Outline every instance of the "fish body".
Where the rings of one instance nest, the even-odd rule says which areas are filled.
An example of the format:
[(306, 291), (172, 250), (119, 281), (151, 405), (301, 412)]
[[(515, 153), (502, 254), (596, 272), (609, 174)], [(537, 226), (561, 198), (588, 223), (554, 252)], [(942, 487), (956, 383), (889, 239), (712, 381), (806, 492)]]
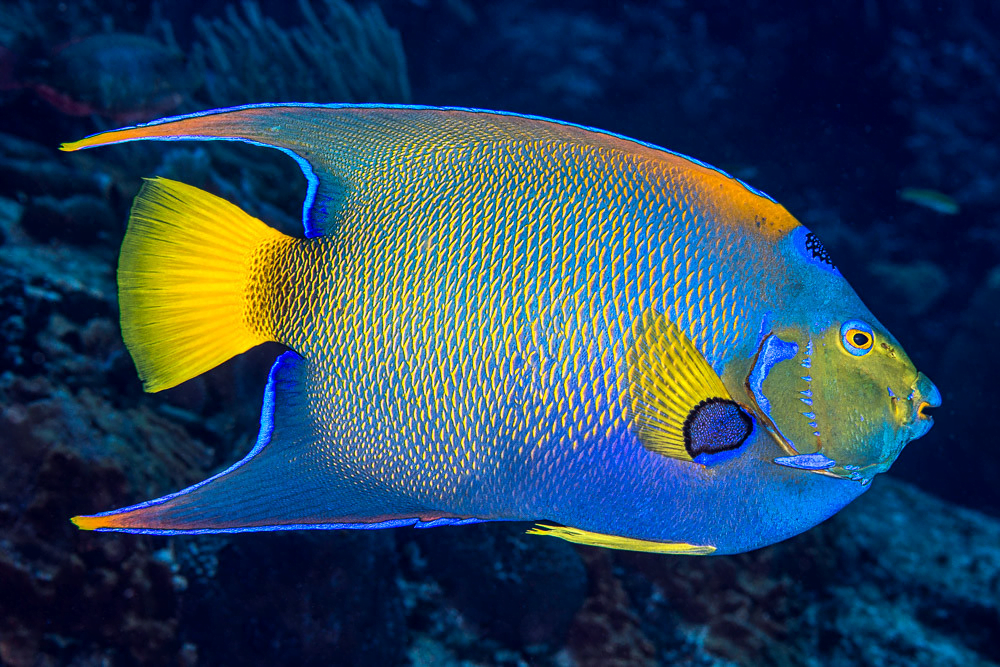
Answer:
[(134, 507), (75, 520), (82, 528), (162, 533), (451, 524), (495, 520), (547, 521), (537, 532), (602, 546), (679, 553), (734, 553), (763, 546), (807, 530), (859, 496), (876, 473), (888, 468), (906, 442), (925, 433), (940, 395), (856, 296), (815, 236), (765, 194), (701, 162), (617, 135), (539, 118), (474, 110), (376, 106), (260, 105), (170, 119), (88, 138), (66, 149), (145, 139), (229, 139), (276, 147), (297, 159), (308, 179), (303, 239), (288, 238), (206, 193), (161, 179), (149, 182), (136, 201), (119, 268), (123, 333), (148, 391), (173, 386), (262, 341), (277, 340), (290, 348), (271, 369), (258, 443), (242, 462), (193, 488)]

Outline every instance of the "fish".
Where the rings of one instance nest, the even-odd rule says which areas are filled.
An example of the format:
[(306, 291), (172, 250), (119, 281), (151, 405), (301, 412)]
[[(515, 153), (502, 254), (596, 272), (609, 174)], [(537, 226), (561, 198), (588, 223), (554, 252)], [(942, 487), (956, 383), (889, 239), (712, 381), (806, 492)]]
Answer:
[(957, 215), (960, 211), (960, 206), (953, 198), (936, 190), (907, 187), (899, 191), (898, 196), (900, 200), (921, 206), (945, 215)]
[(614, 133), (528, 115), (461, 108), (385, 105), (258, 104), (179, 116), (98, 134), (61, 146), (68, 151), (142, 140), (227, 140), (274, 148), (294, 158), (305, 177), (302, 236), (287, 236), (211, 193), (163, 177), (146, 180), (133, 205), (117, 268), (122, 335), (147, 392), (176, 386), (267, 340), (286, 346), (268, 374), (257, 441), (243, 459), (206, 480), (161, 498), (72, 520), (80, 529), (168, 535), (272, 530), (418, 528), (496, 521), (534, 522), (529, 532), (601, 547), (670, 554), (732, 554), (759, 548), (807, 531), (861, 495), (908, 443), (929, 431), (941, 394), (849, 286), (821, 241), (767, 194), (703, 162)]

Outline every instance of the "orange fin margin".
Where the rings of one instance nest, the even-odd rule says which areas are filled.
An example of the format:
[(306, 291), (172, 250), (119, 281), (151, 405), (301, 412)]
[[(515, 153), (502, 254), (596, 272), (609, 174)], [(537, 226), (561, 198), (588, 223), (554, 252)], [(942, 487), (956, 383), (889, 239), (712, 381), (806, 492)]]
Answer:
[[(219, 110), (215, 112), (200, 115), (169, 118), (142, 125), (99, 133), (76, 141), (61, 144), (60, 150), (70, 152), (93, 147), (146, 139), (249, 138), (245, 129), (241, 132), (234, 122), (233, 113), (222, 113), (228, 110)], [(252, 116), (255, 109), (243, 109), (238, 115), (242, 117)]]
[(120, 527), (114, 525), (113, 516), (104, 516), (96, 515), (94, 516), (75, 516), (71, 518), (73, 524), (82, 530), (92, 531), (104, 528)]

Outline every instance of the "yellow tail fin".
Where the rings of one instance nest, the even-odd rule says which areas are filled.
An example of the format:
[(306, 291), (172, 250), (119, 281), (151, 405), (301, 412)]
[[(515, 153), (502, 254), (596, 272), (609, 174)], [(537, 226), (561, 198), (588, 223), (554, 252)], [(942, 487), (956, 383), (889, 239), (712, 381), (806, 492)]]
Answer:
[(148, 179), (135, 199), (119, 259), (118, 282), (123, 337), (147, 392), (154, 392), (176, 386), (273, 337), (267, 313), (274, 310), (262, 302), (261, 270), (271, 264), (273, 257), (295, 241), (273, 229), (224, 200), (192, 186), (162, 178)]

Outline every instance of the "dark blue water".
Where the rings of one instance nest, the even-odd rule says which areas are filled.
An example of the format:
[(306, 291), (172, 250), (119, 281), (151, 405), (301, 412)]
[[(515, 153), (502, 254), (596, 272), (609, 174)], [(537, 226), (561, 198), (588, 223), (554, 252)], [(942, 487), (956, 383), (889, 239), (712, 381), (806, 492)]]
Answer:
[[(1000, 9), (994, 2), (669, 2), (655, 3), (399, 0), (353, 6), (313, 1), (314, 24), (294, 2), (261, 2), (257, 10), (223, 2), (132, 3), (95, 0), (85, 3), (0, 3), (0, 521), (0, 665), (423, 664), (992, 664), (1000, 662), (1000, 446), (995, 422), (1000, 372)], [(784, 544), (737, 557), (693, 558), (616, 553), (523, 536), (524, 526), (167, 539), (79, 533), (67, 517), (147, 499), (199, 480), (245, 453), (256, 431), (261, 391), (277, 346), (258, 349), (179, 389), (153, 396), (143, 394), (118, 330), (114, 270), (130, 202), (143, 176), (164, 175), (210, 189), (292, 233), (297, 229), (303, 182), (292, 162), (243, 147), (147, 144), (69, 155), (55, 151), (59, 143), (117, 126), (205, 108), (264, 101), (396, 102), (488, 108), (546, 116), (618, 132), (703, 159), (768, 192), (823, 239), (843, 274), (944, 395), (931, 433), (909, 446), (871, 491), (833, 520)], [(932, 190), (907, 201), (906, 189)]]

